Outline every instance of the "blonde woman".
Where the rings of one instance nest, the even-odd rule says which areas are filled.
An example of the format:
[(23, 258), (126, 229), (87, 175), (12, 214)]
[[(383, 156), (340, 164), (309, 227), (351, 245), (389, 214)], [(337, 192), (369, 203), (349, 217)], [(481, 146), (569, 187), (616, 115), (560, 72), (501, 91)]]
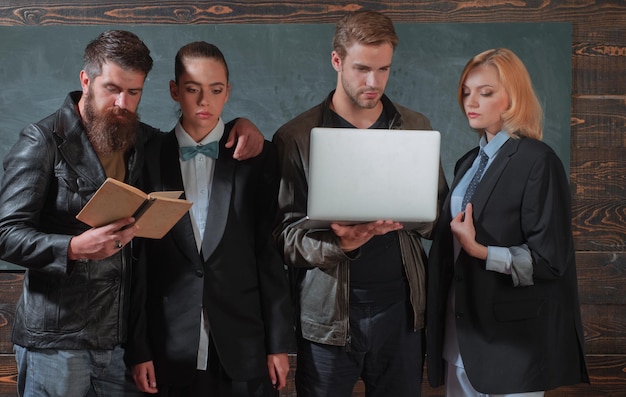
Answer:
[(559, 386), (589, 381), (584, 356), (571, 221), (570, 193), (567, 178), (560, 160), (552, 149), (542, 141), (542, 109), (534, 91), (528, 72), (519, 58), (508, 49), (492, 49), (477, 55), (469, 61), (462, 73), (458, 89), (458, 101), (471, 126), (479, 135), (479, 145), (463, 156), (455, 165), (455, 177), (434, 233), (429, 263), (429, 283), (427, 331), (429, 380), (435, 387), (445, 382), (447, 396), (543, 396), (545, 391)]

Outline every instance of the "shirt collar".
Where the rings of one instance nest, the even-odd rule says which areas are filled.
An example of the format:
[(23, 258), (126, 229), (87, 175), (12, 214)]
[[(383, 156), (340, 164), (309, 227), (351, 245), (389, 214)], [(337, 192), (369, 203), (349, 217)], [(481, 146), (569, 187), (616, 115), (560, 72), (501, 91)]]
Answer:
[[(401, 129), (403, 124), (401, 115), (400, 114), (391, 100), (384, 94), (381, 96), (381, 102), (383, 105), (383, 112), (380, 116), (386, 118), (386, 123), (388, 125), (384, 128), (395, 129)], [(338, 126), (333, 122), (334, 118), (332, 114), (334, 112), (330, 109), (330, 105), (333, 96), (336, 90), (332, 90), (323, 102), (322, 109), (322, 117), (321, 126), (326, 127), (333, 127)]]
[(212, 131), (203, 139), (199, 142), (195, 142), (193, 138), (186, 132), (179, 120), (175, 128), (175, 134), (179, 144), (179, 146), (183, 147), (188, 146), (205, 145), (211, 142), (216, 141), (220, 141), (224, 133), (225, 126), (221, 117), (220, 117), (216, 125)]
[(481, 138), (479, 144), (481, 149), (487, 154), (489, 158), (493, 157), (510, 137), (506, 132), (500, 130), (496, 135), (491, 141), (487, 142), (485, 133)]

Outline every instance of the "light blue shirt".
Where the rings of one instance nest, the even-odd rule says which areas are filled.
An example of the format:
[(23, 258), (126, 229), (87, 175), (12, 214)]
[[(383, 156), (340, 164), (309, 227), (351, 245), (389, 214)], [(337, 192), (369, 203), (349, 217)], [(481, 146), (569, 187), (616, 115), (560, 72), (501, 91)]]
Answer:
[[(479, 156), (477, 156), (472, 165), (461, 179), (451, 195), (451, 213), (456, 214), (464, 209), (461, 208), (462, 201), (469, 184), (477, 170), (479, 165)], [(485, 171), (489, 168), (500, 149), (504, 144), (510, 138), (508, 134), (504, 132), (500, 132), (488, 143), (484, 135), (480, 138), (479, 145), (489, 159), (486, 166)]]
[[(486, 270), (512, 275), (512, 281), (515, 286), (532, 285), (532, 259), (527, 245), (517, 247), (506, 247), (488, 246), (488, 254), (486, 262)], [(454, 314), (454, 300), (455, 290), (451, 287), (448, 301), (443, 356), (446, 361), (458, 367), (464, 367), (463, 361), (459, 351)], [(452, 192), (450, 205), (450, 209), (453, 216), (461, 211), (463, 197), (478, 167), (480, 156), (477, 156), (474, 162)], [(484, 174), (497, 156), (502, 146), (511, 138), (507, 133), (500, 131), (491, 141), (487, 142), (486, 137), (482, 136), (479, 143), (481, 149), (488, 155), (489, 159), (485, 169)], [(454, 238), (454, 256), (455, 262), (461, 249), (460, 243)]]
[[(511, 274), (511, 263), (512, 259), (508, 248), (500, 247), (488, 247), (487, 270), (497, 271), (506, 274)], [(463, 198), (470, 182), (477, 170), (480, 156), (477, 156), (472, 165), (461, 179), (451, 195), (450, 209), (452, 214), (457, 214), (463, 210), (461, 207)], [(492, 140), (487, 143), (486, 134), (482, 136), (479, 142), (479, 146), (489, 158), (485, 170), (485, 174), (493, 161), (497, 156), (499, 151), (506, 141), (511, 138), (506, 132), (500, 131)], [(455, 237), (454, 241), (455, 259), (458, 255), (461, 248)]]

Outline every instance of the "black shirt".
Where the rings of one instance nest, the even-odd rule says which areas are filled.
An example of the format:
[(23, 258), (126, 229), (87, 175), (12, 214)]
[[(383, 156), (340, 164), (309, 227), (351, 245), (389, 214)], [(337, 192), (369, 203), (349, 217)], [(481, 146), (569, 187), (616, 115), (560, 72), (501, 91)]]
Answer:
[[(375, 236), (360, 248), (360, 255), (350, 263), (350, 304), (383, 304), (406, 300), (408, 296), (408, 285), (403, 265), (398, 235), (396, 231), (382, 236)], [(343, 128), (355, 128), (352, 124), (331, 110), (330, 117), (332, 126)], [(387, 113), (383, 111), (380, 117), (370, 128), (385, 129), (389, 124)]]

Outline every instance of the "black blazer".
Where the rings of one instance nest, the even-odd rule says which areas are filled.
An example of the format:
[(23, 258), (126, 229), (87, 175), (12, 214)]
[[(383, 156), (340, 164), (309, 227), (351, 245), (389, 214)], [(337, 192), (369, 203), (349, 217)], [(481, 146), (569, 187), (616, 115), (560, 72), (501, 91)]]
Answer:
[(456, 163), (454, 180), (435, 229), (430, 255), (427, 307), (428, 380), (435, 387), (444, 382), (444, 362), (442, 355), (444, 337), (446, 305), (450, 287), (455, 287), (456, 322), (459, 346), (469, 380), (478, 392), (503, 394), (547, 390), (563, 385), (588, 381), (583, 348), (583, 335), (579, 305), (571, 220), (571, 206), (568, 182), (560, 160), (547, 145), (532, 138), (508, 139), (484, 175), (472, 199), (476, 240), (483, 245), (509, 247), (528, 244), (533, 260), (533, 285), (513, 287), (512, 276), (485, 270), (485, 261), (471, 257), (462, 250), (455, 263), (453, 257), (453, 239), (449, 224), (453, 216), (450, 211), (450, 196), (461, 178), (470, 167), (478, 153), (478, 147), (465, 155)]
[[(133, 310), (131, 336), (126, 361), (133, 364), (154, 360), (158, 384), (187, 385), (195, 373), (202, 305), (206, 308), (210, 330), (221, 362), (230, 378), (243, 381), (267, 376), (266, 354), (290, 352), (294, 344), (293, 311), (285, 268), (271, 235), (275, 215), (278, 183), (276, 154), (273, 145), (266, 141), (261, 154), (249, 160), (237, 161), (232, 158), (233, 150), (224, 147), (230, 129), (228, 125), (215, 164), (206, 230), (200, 255), (196, 247), (189, 213), (185, 215), (162, 240), (142, 240), (145, 259), (136, 272), (135, 302), (145, 302), (145, 307)], [(183, 190), (177, 141), (173, 130), (161, 140), (151, 142), (146, 151), (145, 186), (149, 191)]]

